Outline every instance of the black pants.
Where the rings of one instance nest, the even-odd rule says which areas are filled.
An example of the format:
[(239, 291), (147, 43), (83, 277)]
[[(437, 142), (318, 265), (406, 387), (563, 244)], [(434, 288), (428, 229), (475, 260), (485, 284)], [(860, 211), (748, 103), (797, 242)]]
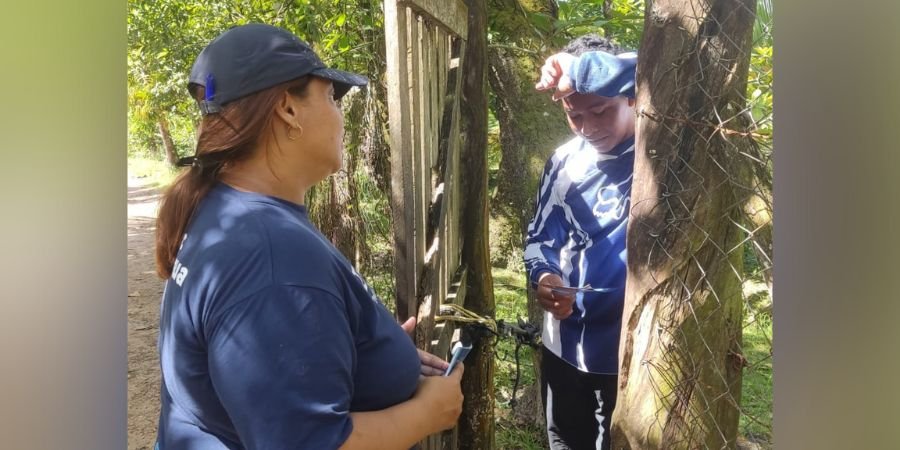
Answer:
[(542, 394), (550, 448), (554, 450), (608, 450), (610, 446), (610, 430), (611, 416), (615, 407), (617, 391), (617, 375), (604, 375), (582, 372), (543, 347), (541, 368)]

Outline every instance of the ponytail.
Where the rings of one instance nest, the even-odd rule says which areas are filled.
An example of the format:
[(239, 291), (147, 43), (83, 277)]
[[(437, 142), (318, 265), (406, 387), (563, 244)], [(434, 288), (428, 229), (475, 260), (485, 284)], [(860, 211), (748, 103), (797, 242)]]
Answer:
[(187, 226), (194, 212), (201, 201), (217, 181), (216, 174), (208, 170), (200, 170), (198, 166), (193, 166), (179, 175), (173, 183), (166, 189), (161, 201), (157, 218), (156, 233), (156, 257), (157, 273), (161, 279), (165, 279), (171, 276), (174, 262)]

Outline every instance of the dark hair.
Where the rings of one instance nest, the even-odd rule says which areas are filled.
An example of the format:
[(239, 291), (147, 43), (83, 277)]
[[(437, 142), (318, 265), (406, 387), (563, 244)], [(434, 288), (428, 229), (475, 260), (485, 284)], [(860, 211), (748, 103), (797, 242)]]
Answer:
[(575, 56), (579, 56), (584, 53), (592, 51), (603, 51), (615, 55), (629, 51), (613, 43), (608, 39), (595, 34), (588, 34), (572, 39), (561, 51)]
[[(203, 116), (200, 123), (193, 165), (181, 173), (163, 194), (156, 223), (156, 256), (157, 274), (164, 279), (170, 277), (182, 238), (199, 203), (218, 180), (221, 169), (231, 163), (249, 158), (263, 133), (274, 125), (272, 120), (275, 106), (285, 91), (299, 97), (304, 96), (311, 77), (305, 76), (232, 101), (223, 106), (220, 112)], [(192, 85), (195, 100), (202, 100), (204, 93), (204, 86)]]

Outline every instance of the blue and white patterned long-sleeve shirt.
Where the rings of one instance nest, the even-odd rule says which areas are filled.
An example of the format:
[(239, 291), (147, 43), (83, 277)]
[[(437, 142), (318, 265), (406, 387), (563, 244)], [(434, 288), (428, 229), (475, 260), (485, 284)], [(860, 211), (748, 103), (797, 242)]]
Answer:
[(573, 314), (560, 322), (549, 313), (544, 315), (543, 343), (550, 351), (583, 371), (598, 373), (618, 373), (618, 348), (626, 273), (626, 253), (625, 242), (634, 158), (634, 138), (628, 139), (607, 154), (601, 154), (580, 137), (576, 137), (558, 149), (545, 167), (538, 198), (538, 209), (528, 229), (525, 252), (525, 262), (531, 281), (536, 284), (542, 272), (556, 273), (570, 286), (584, 286), (588, 284), (595, 288), (613, 289), (608, 292), (586, 292), (577, 294)]
[[(577, 293), (572, 315), (562, 321), (545, 312), (542, 342), (549, 350), (582, 371), (603, 374), (618, 373), (618, 351), (626, 274), (626, 229), (629, 210), (634, 158), (634, 137), (625, 140), (607, 153), (600, 153), (581, 137), (577, 136), (556, 150), (545, 166), (536, 202), (536, 212), (527, 232), (524, 260), (531, 281), (535, 286), (543, 272), (557, 273), (568, 286), (590, 286), (610, 291)], [(579, 91), (608, 96), (634, 96), (633, 78), (636, 56), (631, 60), (602, 53), (588, 54), (582, 56), (569, 71)]]

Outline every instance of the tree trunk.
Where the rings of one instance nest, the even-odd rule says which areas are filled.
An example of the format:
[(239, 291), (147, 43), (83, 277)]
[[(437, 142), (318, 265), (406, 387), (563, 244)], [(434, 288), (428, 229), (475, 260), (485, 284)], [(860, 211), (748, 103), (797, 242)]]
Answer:
[(357, 239), (355, 223), (358, 219), (351, 214), (350, 179), (346, 168), (329, 177), (327, 181), (327, 196), (323, 205), (319, 207), (320, 228), (325, 235), (358, 270)]
[[(488, 239), (487, 154), (487, 94), (486, 65), (487, 14), (485, 0), (464, 0), (468, 10), (468, 34), (462, 67), (466, 68), (462, 81), (460, 108), (461, 129), (463, 140), (460, 157), (462, 173), (460, 191), (467, 204), (462, 213), (460, 234), (463, 238), (460, 263), (467, 267), (467, 288), (464, 307), (478, 314), (494, 318), (493, 284), (490, 263)], [(467, 360), (462, 386), (465, 399), (458, 427), (458, 444), (460, 449), (488, 450), (494, 448), (494, 395), (493, 391), (494, 357), (491, 339), (479, 339)]]
[(637, 140), (631, 214), (628, 231), (628, 273), (620, 354), (619, 398), (613, 419), (613, 448), (655, 449), (735, 448), (741, 389), (742, 275), (743, 207), (751, 193), (752, 161), (739, 152), (749, 146), (744, 135), (722, 131), (719, 126), (742, 132), (748, 123), (742, 116), (756, 0), (648, 0), (637, 77)]
[(159, 131), (165, 150), (166, 160), (170, 166), (175, 167), (179, 158), (172, 138), (169, 130), (169, 126), (165, 115), (161, 115), (157, 122)]
[[(488, 78), (494, 95), (491, 108), (500, 125), (501, 158), (496, 197), (492, 213), (502, 215), (517, 232), (513, 242), (504, 244), (521, 251), (523, 234), (533, 215), (534, 197), (544, 165), (557, 146), (571, 135), (560, 106), (552, 101), (547, 93), (538, 92), (533, 88), (545, 56), (527, 49), (546, 47), (550, 42), (537, 42), (522, 11), (535, 12), (552, 10), (553, 1), (529, 2), (519, 4), (518, 0), (492, 0), (491, 7), (492, 31), (523, 50), (495, 47), (488, 50), (489, 66)], [(521, 257), (515, 262), (521, 265)]]
[[(502, 241), (492, 247), (512, 256), (509, 263), (522, 266), (521, 254), (527, 227), (534, 214), (534, 194), (539, 188), (538, 184), (545, 163), (556, 147), (571, 135), (560, 106), (552, 101), (546, 93), (539, 93), (533, 88), (545, 56), (539, 54), (496, 47), (488, 50), (490, 86), (494, 94), (491, 108), (500, 125), (501, 158), (497, 190), (491, 211), (498, 223), (506, 229), (493, 235)], [(549, 42), (537, 42), (522, 11), (555, 13), (557, 7), (554, 0), (519, 2), (515, 0), (491, 0), (490, 19), (492, 31), (508, 40), (513, 46), (525, 49), (551, 46)], [(516, 408), (517, 418), (541, 427), (544, 422), (539, 388), (526, 389), (521, 392), (523, 397)], [(533, 288), (527, 287), (528, 321), (538, 328), (542, 328), (543, 312), (535, 300)], [(532, 352), (536, 388), (540, 386), (540, 352)]]
[[(366, 103), (364, 115), (360, 123), (363, 128), (364, 135), (360, 150), (365, 163), (381, 194), (390, 200), (391, 188), (391, 165), (390, 147), (387, 141), (389, 123), (387, 101), (387, 87), (384, 76), (386, 69), (386, 35), (383, 31), (371, 34), (376, 43), (372, 46), (378, 51), (376, 57), (368, 59), (368, 73), (378, 74), (380, 78), (370, 81), (366, 88)], [(381, 5), (368, 5), (369, 10), (368, 14), (381, 14)]]
[[(322, 232), (361, 273), (368, 259), (369, 251), (366, 239), (366, 231), (361, 214), (358, 191), (355, 175), (358, 170), (360, 147), (365, 138), (366, 129), (360, 127), (347, 126), (342, 169), (328, 178), (324, 183), (311, 190), (310, 201), (310, 216)], [(347, 96), (344, 101), (350, 104), (345, 106), (347, 123), (360, 123), (366, 111), (366, 94), (362, 92), (355, 92)]]

